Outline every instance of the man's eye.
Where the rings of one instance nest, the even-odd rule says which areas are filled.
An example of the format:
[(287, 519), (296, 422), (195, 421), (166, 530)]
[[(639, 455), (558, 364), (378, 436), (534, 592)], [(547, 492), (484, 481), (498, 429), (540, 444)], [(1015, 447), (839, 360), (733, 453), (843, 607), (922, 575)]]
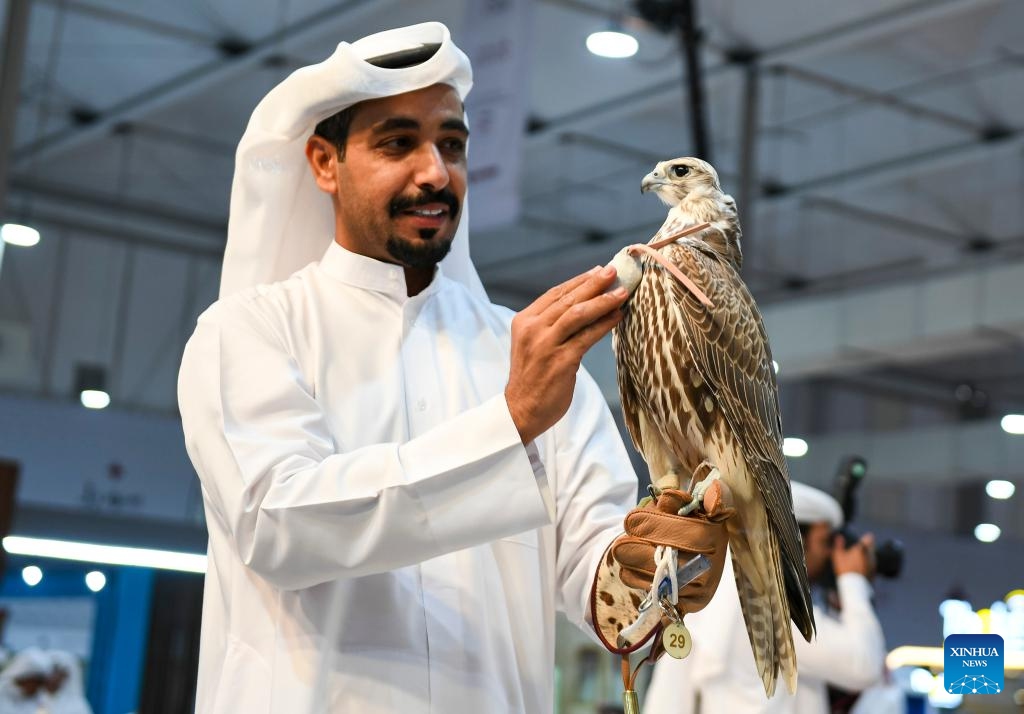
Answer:
[(409, 148), (412, 146), (412, 142), (411, 138), (402, 136), (403, 137), (394, 137), (386, 140), (380, 145), (386, 149), (395, 150), (404, 150)]
[(466, 143), (463, 139), (453, 138), (442, 141), (442, 149), (447, 152), (451, 153), (460, 154), (464, 153), (466, 148)]

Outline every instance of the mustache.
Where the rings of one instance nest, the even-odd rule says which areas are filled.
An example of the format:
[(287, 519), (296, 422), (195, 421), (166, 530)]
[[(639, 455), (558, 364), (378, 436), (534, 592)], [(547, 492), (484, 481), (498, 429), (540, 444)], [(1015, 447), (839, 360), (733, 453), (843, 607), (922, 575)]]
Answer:
[(454, 218), (460, 210), (460, 202), (454, 193), (446, 188), (439, 191), (425, 191), (416, 196), (400, 196), (392, 200), (389, 206), (389, 216), (394, 217), (402, 212), (414, 209), (420, 206), (436, 203), (446, 204), (450, 212), (450, 216)]

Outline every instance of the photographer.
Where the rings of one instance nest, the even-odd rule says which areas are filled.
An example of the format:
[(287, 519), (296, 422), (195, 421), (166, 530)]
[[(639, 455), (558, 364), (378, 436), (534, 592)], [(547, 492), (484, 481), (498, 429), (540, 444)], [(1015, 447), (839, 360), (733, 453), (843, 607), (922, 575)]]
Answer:
[(724, 572), (719, 590), (706, 609), (685, 618), (695, 642), (689, 658), (678, 661), (664, 656), (655, 667), (643, 710), (647, 714), (704, 714), (729, 711), (768, 714), (829, 714), (828, 685), (859, 692), (881, 681), (884, 671), (885, 646), (881, 627), (870, 601), (871, 593), (873, 535), (867, 534), (849, 548), (842, 535), (833, 535), (843, 524), (843, 512), (836, 500), (822, 491), (793, 481), (792, 486), (794, 512), (801, 529), (809, 578), (813, 584), (828, 580), (834, 571), (838, 606), (829, 607), (822, 596), (813, 607), (818, 632), (811, 644), (795, 636), (799, 680), (796, 695), (790, 695), (781, 686), (771, 700), (767, 700), (753, 660), (733, 578)]

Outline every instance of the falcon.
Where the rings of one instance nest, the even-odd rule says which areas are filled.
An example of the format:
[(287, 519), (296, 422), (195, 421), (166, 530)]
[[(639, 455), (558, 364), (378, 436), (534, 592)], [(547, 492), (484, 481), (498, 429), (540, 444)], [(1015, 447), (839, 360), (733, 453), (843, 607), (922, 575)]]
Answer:
[(649, 466), (655, 494), (686, 479), (695, 498), (680, 514), (698, 506), (705, 489), (718, 477), (730, 488), (737, 513), (727, 524), (737, 588), (758, 672), (769, 697), (774, 693), (780, 669), (789, 690), (795, 692), (797, 673), (790, 618), (809, 642), (815, 627), (799, 530), (793, 512), (787, 465), (782, 450), (783, 441), (777, 387), (769, 343), (759, 311), (739, 272), (742, 262), (740, 226), (734, 199), (722, 191), (716, 169), (701, 159), (686, 157), (661, 162), (642, 181), (641, 192), (652, 192), (671, 208), (663, 225), (647, 245), (624, 250), (615, 260), (620, 279), (633, 293), (622, 320), (612, 333), (623, 415), (634, 444)]

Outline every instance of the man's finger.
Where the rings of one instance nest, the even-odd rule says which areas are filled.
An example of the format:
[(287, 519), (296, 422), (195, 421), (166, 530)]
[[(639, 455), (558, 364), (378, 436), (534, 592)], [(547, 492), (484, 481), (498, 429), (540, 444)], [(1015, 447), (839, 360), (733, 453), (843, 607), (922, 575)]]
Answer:
[(558, 299), (547, 306), (543, 312), (542, 319), (550, 325), (554, 325), (564, 314), (576, 305), (584, 303), (601, 294), (613, 283), (615, 275), (615, 268), (601, 268), (586, 274), (586, 279), (565, 293)]
[(551, 288), (529, 305), (522, 312), (534, 315), (538, 315), (542, 313), (552, 305), (556, 303), (569, 294), (577, 287), (594, 275), (600, 270), (600, 266), (597, 266), (591, 270), (576, 276), (562, 283)]
[(566, 344), (570, 344), (579, 351), (580, 357), (584, 354), (613, 329), (622, 319), (623, 315), (620, 310), (615, 310), (576, 333)]
[(554, 327), (559, 343), (568, 345), (572, 344), (586, 351), (612, 329), (621, 319), (623, 315), (620, 308), (627, 298), (628, 294), (625, 290), (620, 294), (616, 292), (600, 295), (567, 311), (558, 321)]

